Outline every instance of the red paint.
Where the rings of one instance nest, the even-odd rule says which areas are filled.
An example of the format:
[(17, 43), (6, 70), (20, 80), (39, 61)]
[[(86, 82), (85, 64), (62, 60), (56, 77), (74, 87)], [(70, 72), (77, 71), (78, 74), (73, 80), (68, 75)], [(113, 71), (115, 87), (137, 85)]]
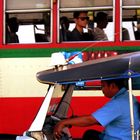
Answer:
[(2, 134), (21, 134), (26, 130), (28, 129), (34, 118), (43, 100), (43, 98), (0, 98), (0, 132)]
[[(43, 98), (39, 97), (40, 98), (35, 97), (37, 98), (1, 98), (0, 101), (0, 111), (1, 109), (0, 118), (0, 133), (3, 134), (16, 134), (20, 135), (21, 134), (30, 127), (31, 124), (38, 111), (39, 108), (43, 100)], [(100, 107), (106, 102), (106, 99), (102, 97), (97, 97), (93, 98), (87, 97), (81, 98), (83, 97), (76, 97), (72, 99), (71, 107), (72, 106), (74, 113), (74, 115), (79, 115), (88, 114)], [(71, 128), (75, 131), (72, 131), (72, 133), (75, 137), (75, 135), (79, 135), (79, 129), (78, 132), (76, 128)], [(72, 114), (71, 110), (70, 109), (69, 114)], [(96, 101), (99, 100), (99, 102)], [(87, 101), (88, 103), (88, 104), (86, 103)]]
[[(20, 135), (29, 128), (33, 120), (36, 115), (43, 100), (43, 98), (41, 97), (33, 97), (29, 98), (0, 98), (0, 125), (0, 134), (13, 134)], [(78, 116), (90, 114), (96, 110), (104, 105), (108, 100), (107, 98), (103, 97), (74, 97), (71, 102), (71, 106), (74, 112), (73, 112), (75, 116)], [(97, 130), (102, 131), (104, 128), (100, 126), (94, 126), (92, 127), (81, 128), (79, 127), (72, 127), (70, 130), (72, 134), (73, 137), (82, 137), (83, 134), (85, 130), (92, 128)], [(69, 118), (72, 114), (72, 111), (70, 108), (69, 113)], [(138, 97), (138, 98), (140, 102), (140, 97)]]
[(120, 41), (120, 25), (121, 27), (120, 20), (120, 7), (121, 9), (120, 5), (120, 1), (116, 0), (115, 3), (115, 16), (114, 14), (115, 18), (115, 40), (117, 44), (118, 42), (118, 46), (121, 42)]
[(77, 42), (61, 43), (56, 43), (54, 42), (46, 44), (45, 43), (43, 44), (10, 44), (6, 45), (0, 44), (0, 49), (16, 49), (31, 48), (53, 48), (51, 49), (56, 48), (85, 48), (86, 46), (87, 50), (88, 50), (88, 49), (96, 47), (104, 49), (104, 47), (112, 47), (112, 50), (114, 50), (118, 48), (119, 47), (124, 47), (125, 50), (125, 47), (131, 47), (129, 48), (134, 47), (138, 47), (139, 50), (140, 41), (139, 40), (137, 41), (133, 41), (117, 42), (118, 41), (112, 42), (97, 42), (99, 43), (95, 42), (83, 42), (81, 43)]

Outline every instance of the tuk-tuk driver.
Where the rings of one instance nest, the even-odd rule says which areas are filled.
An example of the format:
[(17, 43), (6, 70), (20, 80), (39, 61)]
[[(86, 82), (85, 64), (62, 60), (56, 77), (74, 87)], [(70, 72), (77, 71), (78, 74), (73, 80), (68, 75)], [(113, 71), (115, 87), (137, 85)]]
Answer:
[[(89, 115), (77, 117), (75, 118), (71, 118), (63, 120), (56, 124), (55, 128), (54, 129), (54, 133), (55, 137), (59, 139), (61, 137), (63, 128), (71, 125), (72, 126), (77, 126), (82, 127), (95, 125), (101, 125), (106, 128), (105, 129), (102, 133), (98, 133), (99, 140), (131, 140), (132, 136), (131, 135), (130, 113), (129, 102), (129, 95), (127, 90), (125, 87), (124, 81), (123, 79), (120, 79), (116, 80), (105, 80), (101, 81), (102, 91), (105, 96), (109, 98), (111, 98), (111, 100), (101, 108)], [(134, 125), (135, 133), (139, 128), (139, 120), (138, 107), (138, 103), (135, 97), (133, 96), (134, 119)]]

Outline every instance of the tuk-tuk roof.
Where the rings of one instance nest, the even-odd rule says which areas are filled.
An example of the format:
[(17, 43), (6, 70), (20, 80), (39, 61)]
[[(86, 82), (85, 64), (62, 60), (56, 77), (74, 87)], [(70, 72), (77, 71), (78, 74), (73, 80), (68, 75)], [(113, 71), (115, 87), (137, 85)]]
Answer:
[(43, 71), (37, 73), (37, 79), (42, 83), (58, 83), (63, 84), (74, 83), (79, 81), (98, 80), (112, 79), (121, 78), (137, 77), (140, 76), (140, 51), (137, 52), (129, 53), (111, 57), (93, 60), (87, 61), (82, 63), (70, 65), (67, 65), (67, 68), (63, 70), (64, 69), (61, 70), (51, 69)]

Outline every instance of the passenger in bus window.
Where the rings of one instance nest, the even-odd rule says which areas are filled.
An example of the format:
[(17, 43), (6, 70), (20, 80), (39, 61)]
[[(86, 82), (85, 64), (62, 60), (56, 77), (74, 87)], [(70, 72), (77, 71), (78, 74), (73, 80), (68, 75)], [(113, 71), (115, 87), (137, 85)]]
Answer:
[(134, 35), (136, 40), (140, 40), (140, 24), (135, 25), (134, 21), (133, 23), (132, 21), (133, 27), (134, 28), (136, 28), (135, 32), (134, 30)]
[(126, 40), (130, 40), (130, 39), (129, 30), (128, 32), (127, 28), (122, 27), (122, 41)]
[[(129, 96), (125, 82), (129, 82), (127, 80), (121, 79), (114, 79), (110, 80), (103, 80), (101, 81), (102, 91), (105, 97), (110, 98), (109, 102), (107, 103), (102, 107), (89, 115), (81, 116), (73, 118), (65, 119), (57, 123), (54, 129), (54, 134), (56, 138), (60, 138), (61, 137), (63, 128), (70, 126), (74, 126), (85, 127), (95, 125), (100, 125), (104, 127), (106, 129), (102, 132), (95, 133), (97, 132), (95, 131), (91, 131), (96, 134), (97, 134), (97, 139), (93, 139), (96, 140), (130, 140), (132, 139), (131, 134), (132, 136), (131, 130), (130, 111)], [(140, 125), (139, 124), (139, 104), (136, 98), (133, 95), (133, 105), (132, 103), (134, 110), (134, 128), (135, 134), (139, 129)]]
[(17, 34), (16, 33), (18, 30), (19, 26), (18, 19), (15, 17), (11, 17), (13, 18), (8, 19), (7, 23), (6, 32), (6, 43), (19, 43), (19, 39)]
[(68, 40), (68, 36), (70, 32), (68, 29), (69, 29), (69, 23), (70, 25), (69, 19), (65, 16), (64, 16), (60, 18), (60, 41), (62, 42), (63, 41), (67, 41)]
[(72, 31), (71, 32), (68, 36), (68, 41), (92, 41), (93, 39), (93, 35), (91, 30), (86, 29), (89, 19), (88, 14), (87, 16), (88, 12), (86, 11), (76, 11), (73, 13), (73, 17), (76, 24), (74, 30)]
[(107, 27), (108, 21), (108, 15), (104, 12), (98, 12), (95, 18), (96, 24), (97, 22), (97, 28), (96, 26), (93, 30), (94, 40), (97, 41), (107, 41), (108, 39), (108, 38), (105, 32), (104, 33), (104, 29)]
[(35, 26), (35, 29), (39, 30), (37, 31), (42, 31), (46, 33), (47, 34), (35, 33), (35, 41), (38, 42), (49, 42), (50, 40), (50, 32), (48, 28), (47, 30), (47, 26), (45, 29), (38, 28), (38, 26), (37, 25), (33, 25)]

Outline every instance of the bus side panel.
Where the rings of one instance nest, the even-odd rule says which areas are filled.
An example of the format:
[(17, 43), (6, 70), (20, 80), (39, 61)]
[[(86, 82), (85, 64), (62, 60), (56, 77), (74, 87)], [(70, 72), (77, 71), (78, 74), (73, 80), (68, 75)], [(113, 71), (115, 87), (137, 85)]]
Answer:
[[(0, 121), (1, 125), (0, 126), (0, 134), (13, 134), (20, 135), (29, 128), (41, 105), (44, 98), (42, 97), (26, 97), (22, 98), (0, 98), (0, 111), (1, 109)], [(97, 96), (93, 97), (73, 97), (71, 103), (71, 108), (68, 113), (69, 117), (74, 113), (73, 115), (76, 117), (77, 116), (90, 114), (98, 109), (104, 105), (108, 100), (108, 99), (102, 96)], [(72, 127), (70, 130), (72, 134), (73, 138), (78, 138), (82, 137), (83, 133), (88, 129), (95, 129), (100, 131), (104, 130), (104, 128), (100, 126), (95, 126), (91, 127)], [(137, 97), (140, 102), (140, 98), (138, 95)]]
[(3, 134), (23, 134), (23, 132), (29, 128), (32, 122), (38, 111), (41, 104), (42, 104), (43, 98), (39, 97), (31, 97), (17, 98), (12, 97), (14, 98), (0, 98), (0, 113), (1, 111), (0, 120), (0, 133)]
[[(9, 98), (11, 97), (7, 98), (0, 98), (0, 108), (1, 112), (0, 119), (1, 123), (0, 128), (0, 133), (3, 134), (15, 134), (20, 135), (29, 128), (41, 105), (44, 98), (42, 97), (25, 97), (19, 98), (15, 97)], [(71, 106), (73, 110), (74, 115), (77, 116), (84, 114), (88, 114), (100, 107), (106, 102), (106, 98), (102, 97), (97, 97), (93, 98), (89, 97), (75, 97), (72, 99), (72, 103)], [(74, 127), (71, 129), (73, 137), (79, 137), (81, 133), (79, 130), (79, 128), (74, 128)], [(71, 110), (69, 110), (69, 117), (72, 113)]]

